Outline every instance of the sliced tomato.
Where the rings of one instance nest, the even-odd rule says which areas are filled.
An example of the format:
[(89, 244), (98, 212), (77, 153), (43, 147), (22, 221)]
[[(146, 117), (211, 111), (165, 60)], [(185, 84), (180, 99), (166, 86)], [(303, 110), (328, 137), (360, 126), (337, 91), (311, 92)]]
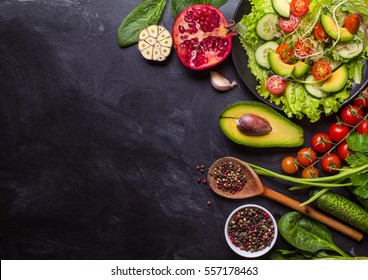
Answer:
[(332, 71), (330, 64), (325, 61), (321, 60), (319, 60), (313, 65), (312, 70), (312, 74), (316, 80), (322, 80), (331, 75)]
[(295, 54), (300, 58), (305, 58), (312, 54), (313, 54), (315, 46), (312, 40), (308, 38), (304, 39), (302, 39), (296, 42), (294, 46)]
[(280, 55), (281, 60), (285, 63), (292, 63), (292, 59), (294, 55), (294, 51), (292, 47), (290, 45), (286, 44), (282, 44), (278, 47), (277, 47), (275, 52)]
[(284, 80), (282, 76), (278, 75), (271, 75), (266, 82), (266, 84), (268, 91), (272, 94), (278, 95), (284, 92), (286, 88), (286, 80)]
[(321, 42), (326, 41), (330, 38), (329, 37), (324, 30), (320, 21), (315, 25), (313, 33), (315, 38), (315, 39)]
[(292, 14), (291, 13), (289, 18), (286, 18), (280, 17), (279, 21), (279, 25), (281, 29), (285, 32), (289, 33), (296, 29), (298, 27), (299, 23), (299, 21), (297, 17), (296, 17)]
[(357, 33), (357, 32), (359, 28), (360, 22), (360, 18), (358, 14), (350, 14), (349, 16), (345, 18), (344, 23), (345, 27), (349, 32), (353, 34)]
[(292, 0), (290, 4), (290, 10), (292, 14), (298, 17), (305, 15), (308, 11), (310, 2), (310, 0)]

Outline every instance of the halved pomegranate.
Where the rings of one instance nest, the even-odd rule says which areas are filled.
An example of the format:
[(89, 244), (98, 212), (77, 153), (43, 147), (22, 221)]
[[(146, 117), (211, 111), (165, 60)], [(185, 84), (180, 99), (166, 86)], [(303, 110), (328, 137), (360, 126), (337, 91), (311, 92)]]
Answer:
[(203, 70), (214, 66), (223, 61), (230, 54), (232, 43), (232, 36), (237, 35), (231, 28), (235, 23), (228, 23), (222, 12), (213, 6), (204, 4), (199, 4), (190, 6), (185, 9), (179, 14), (174, 23), (172, 33), (177, 55), (184, 65), (195, 70)]

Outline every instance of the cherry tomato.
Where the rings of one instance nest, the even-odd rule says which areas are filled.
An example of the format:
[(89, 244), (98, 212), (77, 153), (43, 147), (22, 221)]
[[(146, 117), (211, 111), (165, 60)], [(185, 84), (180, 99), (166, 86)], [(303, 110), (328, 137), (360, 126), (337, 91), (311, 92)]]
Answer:
[(356, 130), (357, 130), (358, 133), (363, 135), (364, 134), (368, 134), (368, 120), (363, 120), (365, 121), (362, 121), (359, 125)]
[(290, 10), (292, 14), (298, 17), (305, 15), (308, 11), (309, 6), (310, 2), (310, 0), (292, 0), (290, 4)]
[(343, 122), (348, 125), (355, 125), (359, 123), (362, 119), (363, 117), (363, 113), (362, 109), (355, 105), (346, 105), (342, 110), (340, 115)]
[(344, 160), (349, 156), (350, 152), (348, 147), (348, 143), (345, 141), (344, 141), (338, 146), (337, 153), (338, 151), (338, 156), (343, 160)]
[(281, 163), (281, 167), (283, 171), (284, 172), (288, 174), (295, 174), (298, 170), (299, 166), (297, 161), (296, 158), (289, 156), (288, 156), (284, 158)]
[(312, 147), (315, 151), (325, 153), (323, 152), (327, 152), (331, 147), (332, 145), (332, 141), (331, 136), (325, 133), (321, 132), (320, 133), (316, 133), (312, 138)]
[(345, 18), (344, 23), (345, 27), (349, 32), (354, 34), (358, 31), (360, 23), (360, 18), (358, 14), (350, 14), (349, 16)]
[(298, 57), (303, 58), (305, 58), (314, 53), (314, 44), (312, 40), (308, 38), (305, 39), (302, 39), (296, 42), (294, 46), (295, 53)]
[(282, 76), (278, 75), (271, 75), (266, 82), (266, 86), (269, 92), (276, 95), (280, 94), (284, 92), (286, 88), (286, 80), (284, 80)]
[(300, 149), (297, 154), (297, 160), (303, 167), (307, 167), (316, 162), (317, 158), (316, 152), (311, 148), (306, 148), (306, 147)]
[(317, 22), (317, 24), (315, 25), (313, 33), (316, 40), (323, 42), (323, 41), (327, 41), (329, 38), (329, 37), (324, 30), (322, 26), (321, 22)]
[(338, 170), (341, 166), (341, 160), (338, 155), (337, 155), (333, 153), (329, 153), (322, 157), (321, 162), (322, 169), (327, 173), (333, 174), (338, 172)]
[(299, 21), (297, 17), (296, 17), (292, 14), (291, 13), (289, 18), (286, 18), (280, 17), (279, 21), (279, 25), (281, 29), (285, 32), (289, 33), (296, 29), (298, 27), (299, 23)]
[(294, 55), (294, 51), (292, 47), (291, 47), (287, 44), (281, 44), (281, 45), (277, 47), (275, 52), (280, 55), (281, 60), (285, 63), (291, 63)]
[(364, 108), (368, 107), (368, 87), (364, 88), (353, 101), (354, 105), (356, 105), (362, 108)]
[(302, 178), (317, 178), (319, 176), (319, 172), (317, 168), (313, 166), (309, 166), (309, 167), (303, 169), (302, 174)]
[(330, 64), (325, 61), (321, 60), (319, 60), (313, 65), (312, 70), (312, 74), (316, 80), (322, 80), (331, 75), (332, 71)]
[(337, 143), (347, 136), (350, 131), (350, 129), (347, 125), (343, 124), (336, 122), (338, 123), (333, 123), (329, 128), (329, 134), (332, 140)]

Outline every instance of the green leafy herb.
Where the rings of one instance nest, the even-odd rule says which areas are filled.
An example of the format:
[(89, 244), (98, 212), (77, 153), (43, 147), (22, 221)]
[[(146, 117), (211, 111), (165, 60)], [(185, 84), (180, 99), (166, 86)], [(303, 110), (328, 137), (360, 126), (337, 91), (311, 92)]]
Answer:
[(341, 255), (341, 256), (348, 257), (348, 255), (336, 245), (333, 242), (331, 233), (325, 225), (300, 213), (291, 211), (287, 213), (282, 216), (278, 222), (278, 228), (280, 233), (284, 238), (287, 241), (292, 245), (298, 249), (309, 252), (314, 253), (323, 250), (334, 251)]
[(165, 8), (166, 4), (166, 0), (145, 0), (138, 5), (129, 13), (121, 24), (118, 30), (118, 42), (121, 47), (126, 47), (137, 43), (139, 39), (139, 35), (140, 31), (149, 26), (154, 24), (158, 24), (161, 18)]
[(357, 152), (368, 153), (368, 135), (364, 134), (363, 135), (358, 133), (352, 133), (347, 139), (348, 144), (349, 148), (350, 149), (355, 152)]
[(227, 2), (227, 0), (171, 0), (171, 9), (172, 15), (176, 18), (182, 10), (189, 6), (197, 4), (206, 4), (211, 5), (217, 8), (218, 8)]

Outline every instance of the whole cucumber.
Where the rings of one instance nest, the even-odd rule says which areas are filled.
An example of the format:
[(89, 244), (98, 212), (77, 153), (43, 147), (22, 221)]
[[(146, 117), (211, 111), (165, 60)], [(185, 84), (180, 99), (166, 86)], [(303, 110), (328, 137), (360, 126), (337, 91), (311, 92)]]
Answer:
[(364, 208), (367, 210), (368, 210), (368, 198), (366, 199), (364, 199), (360, 197), (354, 193), (356, 187), (352, 186), (348, 187), (348, 188), (354, 195), (358, 200), (363, 207)]
[[(368, 233), (368, 212), (364, 208), (353, 202), (349, 200), (343, 196), (330, 191), (317, 198), (314, 202), (315, 205), (322, 210), (363, 231)], [(318, 191), (312, 191), (310, 196), (312, 196)]]

